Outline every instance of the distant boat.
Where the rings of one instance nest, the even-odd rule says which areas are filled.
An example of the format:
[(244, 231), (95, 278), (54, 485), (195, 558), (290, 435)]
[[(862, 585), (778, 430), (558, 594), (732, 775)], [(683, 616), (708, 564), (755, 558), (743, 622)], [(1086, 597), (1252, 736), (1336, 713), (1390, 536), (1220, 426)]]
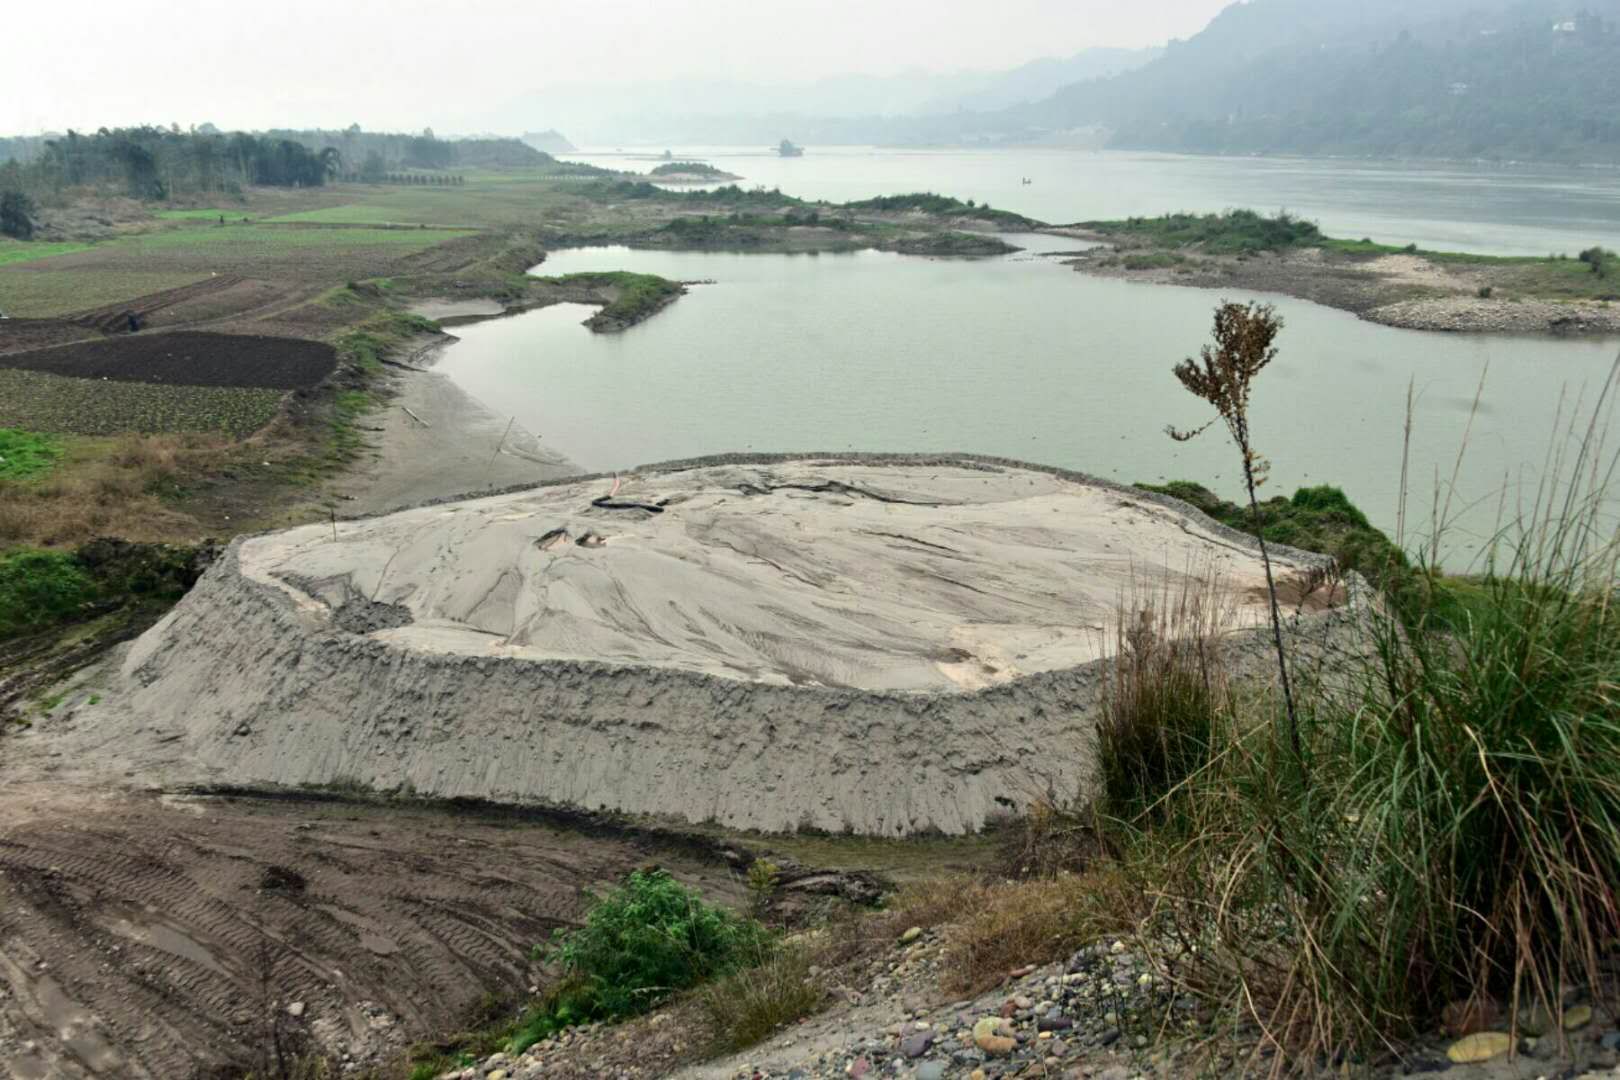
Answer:
[(805, 152), (803, 148), (796, 145), (789, 140), (785, 139), (779, 144), (778, 151), (779, 156), (783, 158), (795, 158), (804, 156)]

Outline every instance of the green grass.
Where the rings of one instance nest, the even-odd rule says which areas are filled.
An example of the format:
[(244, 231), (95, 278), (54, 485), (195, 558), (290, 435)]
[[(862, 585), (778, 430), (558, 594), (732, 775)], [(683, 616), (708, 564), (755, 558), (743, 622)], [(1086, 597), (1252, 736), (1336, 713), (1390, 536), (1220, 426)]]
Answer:
[(913, 211), (942, 216), (967, 217), (985, 221), (1012, 230), (1021, 230), (1038, 227), (1041, 223), (1014, 213), (931, 193), (914, 193), (892, 196), (884, 196), (846, 203), (846, 209), (861, 211), (905, 212)]
[(24, 370), (0, 369), (0, 425), (42, 432), (103, 435), (127, 432), (155, 433), (220, 432), (241, 438), (260, 429), (274, 417), (286, 392), (272, 389), (180, 386), (72, 378)]
[(63, 449), (59, 441), (39, 433), (8, 428), (0, 428), (0, 480), (19, 480), (37, 476), (51, 469), (63, 454)]
[(1088, 222), (1085, 226), (1107, 234), (1128, 237), (1158, 246), (1176, 248), (1194, 247), (1212, 254), (1253, 254), (1319, 245), (1323, 235), (1315, 224), (1284, 213), (1270, 218), (1248, 210), (1233, 210), (1225, 213), (1200, 215), (1181, 213), (1152, 217), (1135, 217), (1121, 221)]
[[(1407, 567), (1406, 557), (1385, 534), (1378, 530), (1338, 487), (1324, 486), (1299, 489), (1292, 498), (1278, 497), (1260, 504), (1266, 541), (1332, 556), (1343, 569), (1360, 573), (1376, 584), (1387, 581), (1392, 570)], [(1250, 507), (1226, 501), (1200, 485), (1186, 481), (1173, 481), (1164, 485), (1137, 484), (1143, 490), (1168, 495), (1189, 503), (1227, 527), (1253, 535), (1257, 532)]]
[(179, 249), (202, 252), (216, 251), (236, 257), (272, 256), (301, 249), (356, 249), (389, 248), (405, 252), (424, 249), (459, 236), (471, 235), (472, 231), (356, 229), (302, 229), (250, 224), (230, 224), (215, 229), (182, 229), (142, 234), (118, 241), (111, 245), (118, 253), (138, 256), (158, 255)]
[(682, 286), (659, 276), (626, 272), (595, 272), (536, 279), (541, 282), (565, 286), (577, 286), (602, 290), (613, 290), (617, 296), (601, 310), (600, 317), (621, 324), (632, 324), (640, 321), (682, 293)]
[(421, 213), (409, 207), (406, 200), (398, 200), (403, 206), (397, 211), (386, 205), (374, 205), (352, 204), (286, 214), (269, 220), (275, 223), (302, 222), (333, 224), (360, 224), (367, 225), (432, 223), (423, 221)]
[(5, 313), (14, 317), (44, 318), (65, 315), (195, 283), (208, 277), (208, 272), (67, 268), (57, 269), (47, 264), (13, 265), (0, 270), (0, 295)]
[(1124, 256), (1122, 264), (1127, 271), (1141, 271), (1172, 268), (1183, 265), (1187, 262), (1186, 257), (1178, 252), (1161, 252), (1141, 254), (1129, 254)]
[(154, 216), (159, 220), (170, 221), (211, 221), (217, 222), (222, 215), (229, 222), (238, 222), (246, 215), (241, 207), (221, 209), (174, 209), (158, 211)]
[(1133, 240), (1160, 250), (1125, 254), (1123, 265), (1132, 270), (1168, 268), (1184, 248), (1219, 255), (1249, 255), (1311, 247), (1353, 258), (1374, 258), (1392, 255), (1411, 255), (1443, 267), (1489, 272), (1489, 296), (1580, 301), (1620, 301), (1620, 274), (1595, 274), (1589, 264), (1567, 255), (1535, 256), (1500, 256), (1423, 249), (1414, 244), (1400, 246), (1375, 242), (1370, 239), (1352, 240), (1323, 236), (1314, 224), (1286, 215), (1268, 218), (1246, 210), (1206, 215), (1174, 214), (1157, 217), (1086, 223), (1088, 227), (1112, 237)]
[(61, 552), (18, 549), (0, 555), (0, 640), (49, 624), (69, 615), (96, 598), (98, 591), (95, 582), (74, 555)]
[[(58, 256), (89, 250), (91, 245), (82, 243), (68, 242), (19, 241), (0, 236), (0, 266), (14, 265), (33, 262)], [(0, 291), (0, 300), (7, 301), (0, 308), (10, 313), (15, 305), (8, 291)]]

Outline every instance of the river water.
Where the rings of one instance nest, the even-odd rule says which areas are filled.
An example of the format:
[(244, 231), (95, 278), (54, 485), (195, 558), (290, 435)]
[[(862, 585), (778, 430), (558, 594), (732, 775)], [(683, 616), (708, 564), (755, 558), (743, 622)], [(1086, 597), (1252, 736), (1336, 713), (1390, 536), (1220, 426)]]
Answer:
[[(814, 147), (802, 158), (784, 159), (764, 150), (717, 147), (673, 147), (681, 159), (702, 160), (742, 177), (741, 186), (776, 188), (803, 198), (844, 202), (878, 195), (929, 191), (980, 201), (1055, 224), (1181, 211), (1212, 212), (1241, 207), (1267, 212), (1285, 209), (1318, 222), (1331, 235), (1442, 250), (1535, 255), (1577, 252), (1596, 244), (1620, 250), (1620, 169), (1558, 166), (1421, 164), (1271, 157), (1242, 158), (1066, 150), (890, 150), (865, 147)], [(647, 153), (588, 152), (564, 157), (616, 169), (646, 172), (660, 160)]]
[[(1170, 368), (1208, 338), (1217, 292), (1090, 278), (1040, 254), (1065, 242), (1037, 235), (1013, 239), (1029, 252), (985, 261), (934, 260), (879, 253), (816, 256), (654, 252), (605, 247), (554, 253), (542, 269), (547, 275), (622, 268), (705, 282), (667, 310), (622, 335), (594, 335), (579, 324), (592, 310), (570, 304), (460, 328), (440, 367), (471, 394), (509, 414), (588, 470), (614, 470), (661, 460), (728, 451), (970, 451), (1068, 467), (1123, 482), (1195, 479), (1232, 498), (1239, 494), (1236, 453), (1219, 429), (1188, 445), (1167, 438), (1165, 426), (1193, 427), (1208, 418), (1207, 408), (1180, 388)], [(1410, 519), (1415, 535), (1432, 519), (1433, 492), (1451, 478), (1482, 375), (1489, 370), (1452, 509), (1459, 523), (1449, 539), (1448, 564), (1463, 566), (1495, 526), (1505, 485), (1534, 487), (1554, 432), (1567, 429), (1573, 401), (1596, 395), (1620, 342), (1431, 334), (1385, 328), (1303, 301), (1272, 296), (1285, 320), (1279, 361), (1259, 379), (1253, 408), (1255, 442), (1272, 463), (1271, 491), (1288, 493), (1305, 484), (1337, 483), (1386, 529), (1397, 521), (1407, 388), (1415, 386)]]

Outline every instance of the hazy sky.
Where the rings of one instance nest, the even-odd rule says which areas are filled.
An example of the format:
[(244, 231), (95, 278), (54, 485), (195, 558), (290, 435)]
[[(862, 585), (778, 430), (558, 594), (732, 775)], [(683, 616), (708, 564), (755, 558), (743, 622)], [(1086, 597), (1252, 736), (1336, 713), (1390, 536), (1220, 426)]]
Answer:
[(7, 41), (0, 43), (0, 134), (145, 122), (216, 123), (223, 127), (300, 126), (469, 129), (500, 104), (550, 84), (697, 76), (787, 81), (850, 73), (891, 74), (906, 70), (996, 69), (1097, 45), (1141, 46), (1192, 35), (1231, 0), (558, 0), (278, 0), (265, 4), (225, 4), (210, 0), (19, 0), (6, 6)]

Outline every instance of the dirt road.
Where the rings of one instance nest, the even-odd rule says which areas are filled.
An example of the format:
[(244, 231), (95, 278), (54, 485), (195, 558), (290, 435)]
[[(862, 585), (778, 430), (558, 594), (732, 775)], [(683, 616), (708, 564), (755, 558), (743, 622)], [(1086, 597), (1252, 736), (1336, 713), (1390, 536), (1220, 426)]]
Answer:
[(627, 839), (599, 839), (530, 821), (341, 803), (174, 797), (34, 777), (16, 783), (12, 767), (0, 771), (0, 1076), (13, 1080), (101, 1077), (142, 1080), (234, 1077), (262, 1063), (275, 1046), (316, 1049), (356, 1063), (380, 1060), (467, 1017), (487, 993), (523, 993), (541, 977), (530, 948), (582, 912), (582, 889), (611, 882), (633, 868), (655, 862), (720, 899), (735, 901), (742, 893), (724, 863)]

